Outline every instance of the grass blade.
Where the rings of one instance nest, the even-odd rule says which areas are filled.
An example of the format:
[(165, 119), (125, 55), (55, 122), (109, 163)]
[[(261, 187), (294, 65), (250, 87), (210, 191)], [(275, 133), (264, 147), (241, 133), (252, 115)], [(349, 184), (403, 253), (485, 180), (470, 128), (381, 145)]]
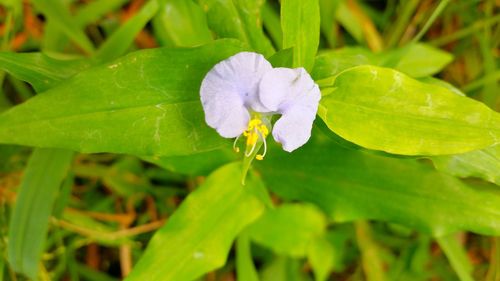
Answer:
[(56, 197), (58, 190), (69, 168), (73, 153), (69, 151), (53, 149), (37, 149), (33, 153), (28, 163), (19, 191), (15, 207), (10, 221), (8, 237), (9, 238), (8, 251), (8, 260), (15, 271), (23, 274), (33, 279), (37, 277), (39, 261), (42, 252), (54, 201)]

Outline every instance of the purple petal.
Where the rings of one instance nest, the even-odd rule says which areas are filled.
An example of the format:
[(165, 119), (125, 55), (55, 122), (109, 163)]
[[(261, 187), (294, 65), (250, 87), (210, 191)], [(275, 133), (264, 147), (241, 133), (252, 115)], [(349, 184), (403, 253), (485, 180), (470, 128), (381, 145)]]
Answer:
[(215, 65), (207, 74), (201, 84), (200, 93), (202, 103), (205, 113), (205, 118), (208, 125), (214, 128), (224, 137), (231, 138), (240, 135), (246, 128), (249, 118), (249, 109), (260, 112), (269, 112), (260, 102), (257, 95), (259, 83), (264, 73), (272, 69), (270, 63), (260, 54), (248, 52), (241, 52)]
[(300, 106), (297, 106), (286, 112), (274, 125), (272, 133), (274, 138), (277, 142), (282, 144), (283, 149), (289, 153), (305, 144), (309, 139), (311, 135), (312, 125), (315, 118), (315, 114), (311, 114), (308, 108)]
[(308, 73), (302, 68), (291, 69), (287, 68), (275, 68), (270, 71), (266, 72), (261, 81), (259, 87), (259, 98), (262, 104), (270, 110), (276, 112), (282, 113), (296, 105), (300, 105), (309, 107), (316, 113), (318, 103), (321, 95), (318, 87)]
[(280, 113), (283, 115), (274, 125), (272, 134), (275, 140), (283, 145), (284, 150), (290, 152), (296, 149), (306, 143), (310, 137), (313, 122), (315, 118), (321, 94), (319, 88), (314, 82), (308, 73), (302, 68), (291, 69), (285, 68), (276, 68), (266, 73), (259, 84), (259, 96), (261, 103), (271, 111)]
[(203, 102), (203, 106), (205, 113), (205, 120), (208, 125), (216, 130), (222, 137), (229, 138), (233, 138), (239, 136), (245, 130), (250, 119), (250, 115), (247, 109), (243, 104), (242, 100), (238, 96), (234, 94), (234, 91), (218, 91), (217, 95), (213, 96), (213, 98), (207, 102)]

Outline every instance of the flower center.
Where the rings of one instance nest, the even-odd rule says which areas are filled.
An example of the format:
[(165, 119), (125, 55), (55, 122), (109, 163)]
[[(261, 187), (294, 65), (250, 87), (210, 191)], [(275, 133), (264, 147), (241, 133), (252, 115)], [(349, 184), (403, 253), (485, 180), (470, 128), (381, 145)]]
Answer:
[[(269, 131), (267, 127), (259, 117), (255, 117), (249, 121), (247, 129), (242, 134), (246, 139), (246, 149), (245, 156), (247, 157), (251, 156), (254, 152), (258, 142), (260, 140), (262, 141), (264, 146), (264, 150), (262, 154), (257, 154), (255, 158), (262, 161), (267, 151), (267, 147), (266, 138), (269, 133)], [(233, 147), (236, 152), (239, 152), (239, 147), (237, 147), (237, 142), (241, 134), (235, 140)]]

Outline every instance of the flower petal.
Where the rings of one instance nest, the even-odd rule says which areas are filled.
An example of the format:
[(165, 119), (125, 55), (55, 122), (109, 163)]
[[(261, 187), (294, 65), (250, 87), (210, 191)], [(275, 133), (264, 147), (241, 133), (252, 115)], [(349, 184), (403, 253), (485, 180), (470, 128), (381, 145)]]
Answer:
[(259, 96), (261, 103), (271, 111), (280, 113), (283, 115), (274, 125), (272, 134), (275, 140), (283, 145), (284, 150), (290, 152), (296, 149), (306, 143), (310, 137), (313, 122), (315, 118), (321, 94), (319, 88), (314, 82), (308, 73), (302, 68), (291, 69), (287, 68), (274, 68), (273, 70), (266, 72), (259, 85)]
[(310, 107), (312, 111), (316, 112), (318, 103), (321, 95), (318, 87), (304, 68), (297, 68), (293, 69), (287, 68), (275, 68), (265, 73), (260, 82), (259, 89), (259, 98), (261, 103), (271, 111), (282, 113), (296, 105), (300, 105)]
[(300, 106), (296, 106), (282, 115), (282, 116), (274, 125), (272, 133), (276, 142), (281, 143), (284, 150), (288, 152), (291, 152), (303, 145), (308, 141), (311, 135), (312, 125), (316, 115), (311, 113), (310, 109), (308, 107)]
[(250, 115), (247, 109), (243, 104), (242, 100), (238, 96), (234, 94), (234, 91), (218, 91), (217, 95), (213, 97), (213, 99), (208, 102), (204, 102), (203, 106), (205, 113), (205, 120), (208, 125), (216, 130), (222, 137), (229, 138), (233, 138), (241, 135), (246, 128), (250, 119)]
[(201, 98), (204, 108), (208, 103), (219, 102), (223, 102), (223, 100), (217, 97), (220, 92), (229, 92), (241, 100), (244, 106), (255, 111), (264, 112), (268, 111), (259, 101), (257, 92), (259, 83), (264, 73), (272, 69), (271, 64), (260, 54), (249, 52), (241, 52), (215, 65), (207, 74), (202, 82), (200, 93)]

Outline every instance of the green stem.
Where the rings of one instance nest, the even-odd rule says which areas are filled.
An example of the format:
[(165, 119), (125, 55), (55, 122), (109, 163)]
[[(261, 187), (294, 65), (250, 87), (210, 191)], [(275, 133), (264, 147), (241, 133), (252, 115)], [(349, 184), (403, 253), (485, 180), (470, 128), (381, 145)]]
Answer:
[(393, 47), (399, 42), (405, 30), (412, 15), (415, 11), (420, 1), (416, 0), (410, 0), (412, 1), (407, 1), (403, 8), (401, 13), (396, 20), (394, 27), (389, 34), (387, 41), (387, 48)]
[(470, 26), (457, 31), (456, 32), (446, 36), (443, 36), (428, 42), (432, 45), (437, 46), (441, 46), (457, 40), (470, 35), (483, 28), (496, 24), (500, 19), (500, 15), (496, 15), (496, 16), (489, 18), (485, 20), (475, 22), (474, 24)]
[(492, 247), (490, 260), (490, 264), (487, 275), (485, 281), (495, 281), (500, 280), (500, 237), (493, 237), (492, 240)]
[(379, 248), (372, 236), (372, 231), (369, 223), (365, 221), (355, 221), (356, 240), (360, 251), (362, 255), (362, 260), (363, 270), (365, 274), (368, 281), (382, 281), (387, 280), (380, 255)]
[(1, 47), (1, 50), (9, 50), (10, 40), (12, 28), (12, 23), (13, 17), (11, 9), (8, 9), (7, 12), (5, 27), (5, 32), (2, 43)]
[(449, 4), (450, 0), (442, 0), (438, 5), (427, 21), (424, 26), (420, 31), (413, 39), (410, 43), (415, 43), (419, 41), (428, 30), (437, 18), (442, 12), (446, 7)]
[(462, 88), (464, 92), (470, 92), (482, 87), (483, 85), (496, 82), (500, 80), (500, 71), (498, 70), (496, 71), (471, 82), (467, 84)]
[(448, 259), (452, 267), (461, 281), (474, 281), (470, 274), (472, 270), (472, 266), (464, 250), (457, 240), (454, 234), (448, 236), (440, 237), (436, 238), (436, 240)]

